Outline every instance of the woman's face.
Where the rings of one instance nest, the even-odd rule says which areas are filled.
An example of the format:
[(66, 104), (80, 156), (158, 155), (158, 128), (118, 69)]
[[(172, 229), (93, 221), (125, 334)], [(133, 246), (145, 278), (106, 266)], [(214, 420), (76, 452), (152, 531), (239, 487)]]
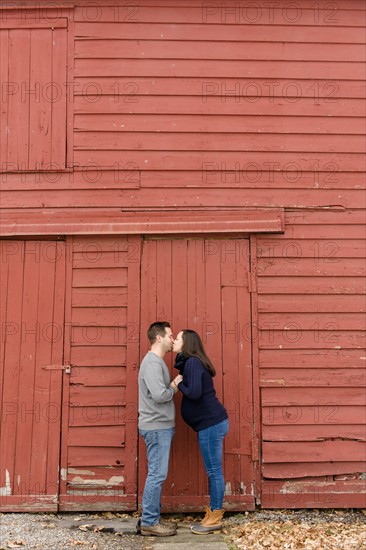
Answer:
[(183, 347), (183, 331), (180, 331), (176, 337), (173, 344), (173, 352), (178, 353), (179, 353), (182, 351)]

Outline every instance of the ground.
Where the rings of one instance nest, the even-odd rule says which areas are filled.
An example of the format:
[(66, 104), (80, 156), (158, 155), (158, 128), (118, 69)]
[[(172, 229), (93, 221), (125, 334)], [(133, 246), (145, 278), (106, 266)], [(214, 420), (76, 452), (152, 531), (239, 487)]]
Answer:
[[(230, 550), (366, 550), (366, 511), (356, 510), (289, 510), (259, 511), (239, 514), (229, 514), (225, 517), (223, 538)], [(143, 550), (151, 545), (150, 539), (143, 538), (135, 534), (135, 526), (137, 514), (118, 514), (108, 512), (96, 514), (69, 513), (57, 514), (18, 514), (8, 513), (0, 514), (0, 550), (14, 548), (55, 550), (59, 549), (82, 548), (89, 550)], [(177, 516), (166, 516), (166, 519), (177, 519), (183, 527), (199, 516), (182, 514)], [(204, 539), (209, 549), (209, 537), (197, 537), (200, 541)]]
[(226, 522), (225, 527), (227, 534), (227, 540), (233, 545), (231, 549), (251, 550), (366, 550), (366, 511), (356, 510), (269, 510), (250, 513), (232, 515)]

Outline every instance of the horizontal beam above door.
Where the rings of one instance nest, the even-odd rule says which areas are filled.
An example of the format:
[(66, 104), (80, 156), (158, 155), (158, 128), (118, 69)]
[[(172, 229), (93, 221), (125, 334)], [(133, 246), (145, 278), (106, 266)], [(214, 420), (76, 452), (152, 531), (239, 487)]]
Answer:
[(83, 211), (79, 210), (67, 211), (58, 210), (53, 212), (41, 211), (26, 212), (22, 211), (2, 212), (0, 226), (0, 235), (4, 237), (26, 235), (124, 234), (206, 234), (274, 233), (284, 232), (284, 208), (269, 209), (215, 210), (206, 210), (168, 211), (164, 209), (157, 211), (125, 212), (117, 211)]

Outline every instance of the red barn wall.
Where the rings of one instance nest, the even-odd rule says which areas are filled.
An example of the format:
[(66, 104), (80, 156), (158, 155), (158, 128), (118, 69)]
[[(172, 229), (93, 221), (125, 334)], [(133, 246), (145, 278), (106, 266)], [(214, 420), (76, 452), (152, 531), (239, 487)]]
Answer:
[[(63, 509), (81, 509), (96, 486), (104, 487), (95, 494), (105, 508), (136, 507), (136, 424), (127, 421), (125, 393), (136, 392), (134, 365), (139, 361), (139, 337), (119, 346), (109, 340), (116, 322), (123, 330), (140, 322), (140, 262), (115, 265), (115, 246), (141, 246), (141, 236), (129, 237), (116, 227), (135, 211), (142, 219), (150, 211), (163, 223), (167, 215), (182, 215), (175, 228), (194, 215), (257, 212), (258, 228), (264, 212), (284, 211), (285, 228), (281, 235), (250, 232), (253, 400), (252, 490), (265, 507), (324, 507), (365, 506), (365, 352), (364, 296), (365, 292), (365, 165), (364, 161), (365, 71), (365, 4), (360, 0), (315, 3), (308, 0), (270, 3), (173, 1), (109, 2), (102, 0), (96, 5), (84, 1), (55, 3), (53, 8), (14, 10), (14, 3), (1, 6), (1, 212), (3, 237), (67, 236), (66, 291), (64, 363), (72, 364), (72, 384), (64, 373), (64, 393), (69, 400), (62, 417), (63, 442), (61, 461), (60, 498)], [(85, 328), (100, 322), (106, 342), (85, 342)], [(102, 388), (104, 421), (92, 423), (96, 387)], [(0, 467), (0, 485), (3, 500), (9, 497), (6, 468)], [(96, 263), (85, 261), (85, 249), (102, 252)], [(42, 71), (33, 54), (39, 49), (46, 56)], [(5, 263), (12, 255), (5, 246)], [(260, 440), (259, 455), (255, 452), (257, 436)]]

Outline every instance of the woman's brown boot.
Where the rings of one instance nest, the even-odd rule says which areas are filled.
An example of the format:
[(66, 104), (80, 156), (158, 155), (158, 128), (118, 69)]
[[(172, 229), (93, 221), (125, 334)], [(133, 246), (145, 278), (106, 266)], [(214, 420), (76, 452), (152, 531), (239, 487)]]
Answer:
[(199, 522), (191, 523), (190, 528), (191, 526), (191, 530), (198, 525), (203, 525), (205, 521), (209, 518), (212, 512), (211, 508), (208, 506), (206, 506), (205, 509), (205, 515), (203, 519)]
[(205, 508), (205, 515), (203, 519), (202, 519), (200, 523), (201, 525), (205, 525), (205, 523), (208, 519), (211, 516), (212, 512), (211, 508), (208, 506), (206, 507)]
[(193, 533), (203, 535), (218, 532), (216, 531), (221, 531), (222, 527), (222, 520), (224, 513), (224, 508), (219, 510), (213, 510), (207, 519), (206, 519), (204, 524), (197, 524), (192, 526), (191, 530)]

